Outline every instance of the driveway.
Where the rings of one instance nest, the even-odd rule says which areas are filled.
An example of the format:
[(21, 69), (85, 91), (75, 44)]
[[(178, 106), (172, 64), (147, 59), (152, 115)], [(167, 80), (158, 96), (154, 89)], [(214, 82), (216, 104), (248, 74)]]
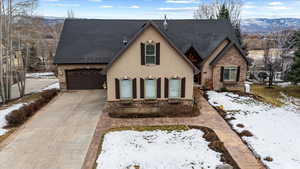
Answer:
[(82, 165), (98, 121), (103, 109), (105, 97), (105, 90), (91, 90), (89, 91), (77, 91), (61, 93), (61, 94), (39, 112), (28, 122), (5, 142), (0, 145), (0, 168), (3, 169), (80, 169)]

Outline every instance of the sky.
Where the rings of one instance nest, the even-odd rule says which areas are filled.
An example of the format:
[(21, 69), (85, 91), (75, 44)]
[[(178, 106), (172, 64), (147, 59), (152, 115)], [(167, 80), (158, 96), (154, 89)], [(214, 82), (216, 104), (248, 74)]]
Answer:
[[(36, 12), (37, 15), (59, 17), (67, 17), (67, 10), (72, 10), (77, 18), (87, 18), (110, 19), (163, 19), (165, 13), (169, 19), (192, 19), (194, 11), (203, 1), (211, 1), (209, 0), (39, 0), (39, 6)], [(243, 0), (242, 18), (281, 18), (285, 17), (294, 18), (300, 18), (300, 0)]]

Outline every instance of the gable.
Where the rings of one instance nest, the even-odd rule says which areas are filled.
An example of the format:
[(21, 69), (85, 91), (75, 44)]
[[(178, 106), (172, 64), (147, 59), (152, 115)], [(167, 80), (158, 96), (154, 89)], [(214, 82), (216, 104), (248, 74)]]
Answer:
[[(139, 34), (123, 51), (112, 63), (107, 70), (108, 76), (112, 74), (119, 74), (120, 77), (129, 76), (144, 76), (149, 77), (154, 75), (159, 76), (160, 75), (164, 77), (173, 76), (179, 76), (182, 74), (189, 74), (193, 75), (195, 69), (192, 64), (186, 58), (176, 51), (172, 45), (168, 41), (154, 26), (150, 25)], [(156, 43), (160, 43), (160, 65), (141, 65), (141, 43), (144, 43), (150, 40)]]
[[(141, 49), (138, 49), (139, 44), (144, 44), (147, 42), (152, 41), (155, 43), (159, 43), (163, 42), (162, 45), (166, 48), (162, 48), (161, 52), (160, 50), (160, 55), (164, 57), (165, 56), (169, 54), (163, 49), (167, 49), (168, 48), (166, 47), (172, 48), (173, 52), (175, 52), (174, 56), (178, 56), (181, 58), (176, 58), (183, 61), (193, 69), (195, 73), (199, 73), (199, 69), (187, 58), (185, 56), (168, 38), (164, 33), (164, 32), (160, 31), (154, 23), (150, 21), (146, 24), (142, 26), (141, 30), (139, 30), (136, 34), (133, 39), (131, 39), (129, 43), (125, 46), (123, 48), (115, 57), (107, 67), (106, 71), (110, 69), (115, 63), (118, 60), (130, 49), (133, 47), (131, 46), (137, 47), (133, 49), (136, 51), (134, 52), (140, 51), (139, 54), (141, 54)], [(141, 56), (139, 58), (141, 61)], [(176, 59), (174, 58), (169, 58), (172, 59)]]

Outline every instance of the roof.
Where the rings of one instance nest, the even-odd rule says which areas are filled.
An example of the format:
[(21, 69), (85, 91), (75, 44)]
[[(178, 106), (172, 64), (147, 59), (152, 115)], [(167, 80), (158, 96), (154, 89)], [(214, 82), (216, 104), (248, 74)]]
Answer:
[(152, 21), (148, 21), (147, 24), (146, 24), (140, 28), (140, 29), (136, 34), (130, 41), (127, 45), (123, 47), (120, 51), (113, 59), (109, 64), (106, 69), (107, 71), (116, 60), (126, 51), (145, 30), (151, 26), (153, 26), (154, 29), (158, 31), (158, 33), (164, 37), (172, 48), (187, 62), (193, 69), (196, 74), (198, 74), (200, 72), (198, 68), (186, 57), (185, 57), (184, 53), (181, 52), (169, 39), (165, 33), (161, 31), (157, 25), (153, 22)]
[[(54, 59), (54, 64), (109, 64), (120, 52), (124, 48), (123, 39), (132, 40), (145, 24), (149, 23), (149, 20), (110, 20), (88, 19), (66, 19), (58, 46), (56, 55)], [(167, 20), (168, 23), (168, 27), (167, 31), (164, 30), (163, 25), (164, 20), (151, 20), (164, 35), (181, 53), (185, 53), (189, 48), (194, 47), (203, 60), (204, 59), (209, 56), (222, 41), (227, 37), (237, 42), (237, 39), (234, 31), (229, 21), (223, 20)]]

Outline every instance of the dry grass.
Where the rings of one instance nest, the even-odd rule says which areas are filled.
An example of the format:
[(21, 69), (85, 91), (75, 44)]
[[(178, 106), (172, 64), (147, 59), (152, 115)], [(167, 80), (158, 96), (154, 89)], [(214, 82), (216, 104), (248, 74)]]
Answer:
[(252, 85), (251, 87), (251, 91), (253, 94), (261, 96), (266, 102), (276, 106), (283, 106), (281, 105), (285, 104), (280, 101), (281, 97), (281, 92), (289, 96), (294, 96), (292, 97), (300, 98), (300, 86), (294, 86), (284, 87), (274, 86), (271, 88), (261, 85)]

